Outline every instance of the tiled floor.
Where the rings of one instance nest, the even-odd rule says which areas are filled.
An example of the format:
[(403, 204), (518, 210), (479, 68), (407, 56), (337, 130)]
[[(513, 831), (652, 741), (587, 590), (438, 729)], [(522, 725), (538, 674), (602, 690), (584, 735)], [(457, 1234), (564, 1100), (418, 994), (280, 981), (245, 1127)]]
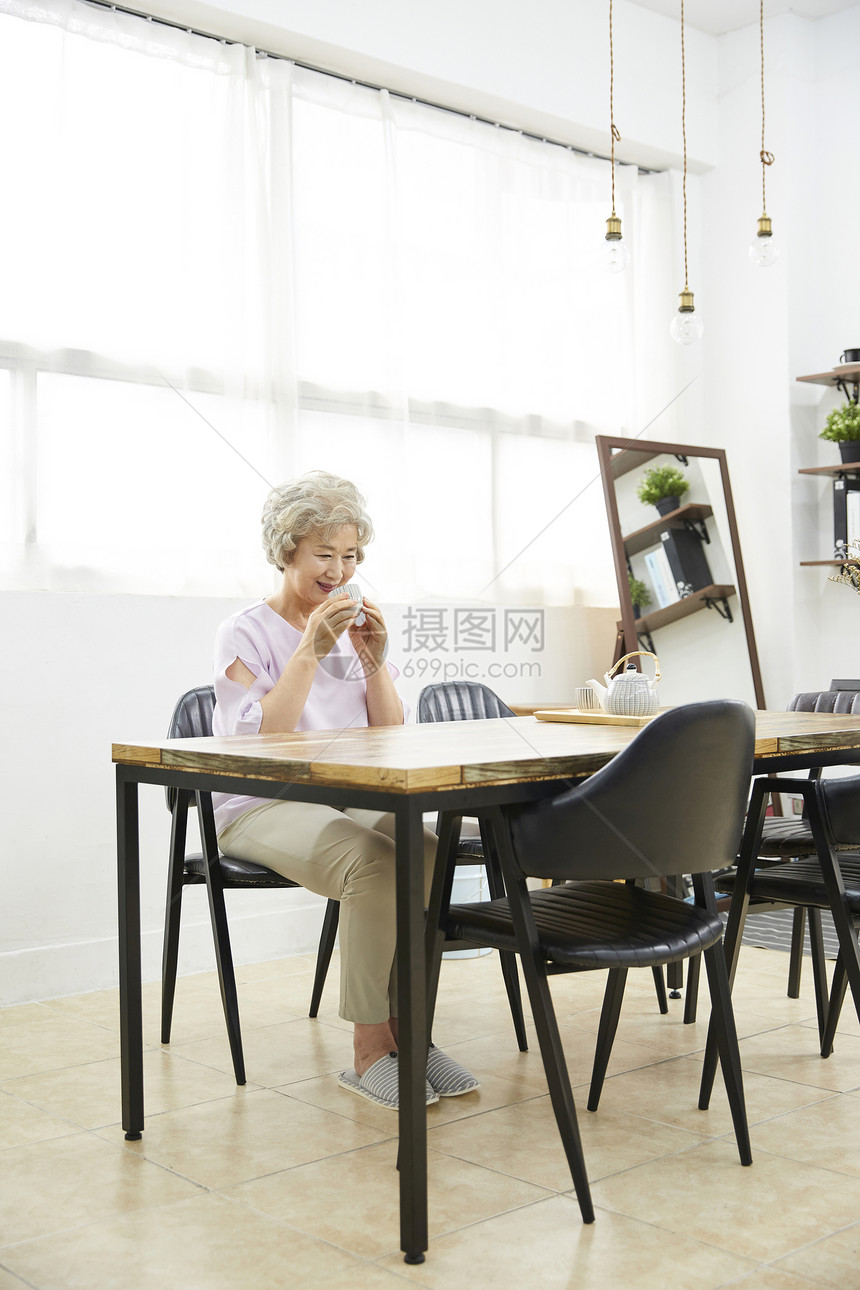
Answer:
[(158, 1044), (158, 990), (145, 987), (147, 1128), (140, 1143), (125, 1143), (119, 1124), (116, 992), (82, 995), (0, 1011), (0, 1289), (166, 1290), (396, 1290), (397, 1286), (603, 1290), (710, 1290), (729, 1285), (751, 1290), (860, 1287), (860, 1026), (846, 1006), (833, 1057), (823, 1063), (817, 1049), (808, 960), (802, 1000), (785, 997), (787, 955), (745, 947), (735, 988), (754, 1160), (749, 1170), (739, 1165), (721, 1083), (708, 1113), (695, 1108), (705, 1021), (685, 1028), (677, 1000), (666, 1018), (658, 1015), (649, 973), (632, 974), (601, 1109), (593, 1116), (583, 1109), (603, 976), (552, 979), (575, 1091), (597, 1215), (594, 1226), (582, 1226), (549, 1105), (538, 1051), (517, 1053), (495, 956), (445, 962), (434, 1038), (481, 1077), (480, 1092), (429, 1108), (431, 1246), (425, 1264), (408, 1268), (399, 1256), (395, 1116), (338, 1088), (334, 1074), (350, 1057), (350, 1029), (335, 1016), (336, 980), (331, 980), (319, 1020), (306, 1018), (312, 959), (289, 959), (239, 970), (249, 1084), (240, 1089), (233, 1082), (217, 987), (211, 974), (181, 980), (171, 1049)]

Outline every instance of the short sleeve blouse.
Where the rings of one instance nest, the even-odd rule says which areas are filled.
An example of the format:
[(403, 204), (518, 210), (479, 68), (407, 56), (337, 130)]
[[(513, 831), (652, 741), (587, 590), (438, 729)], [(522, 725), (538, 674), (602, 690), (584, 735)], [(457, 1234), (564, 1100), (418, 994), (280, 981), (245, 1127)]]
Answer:
[[(271, 691), (302, 638), (302, 634), (263, 600), (228, 617), (217, 630), (215, 645), (215, 690), (216, 704), (213, 716), (213, 733), (217, 735), (257, 734), (262, 722), (261, 698)], [(296, 730), (337, 730), (368, 725), (365, 680), (362, 667), (348, 634), (344, 633), (319, 665)], [(216, 827), (219, 832), (245, 811), (260, 804), (263, 799), (215, 793), (213, 797)], [(256, 678), (250, 688), (227, 677), (226, 670), (238, 657)], [(386, 663), (392, 679), (400, 674), (392, 664)]]

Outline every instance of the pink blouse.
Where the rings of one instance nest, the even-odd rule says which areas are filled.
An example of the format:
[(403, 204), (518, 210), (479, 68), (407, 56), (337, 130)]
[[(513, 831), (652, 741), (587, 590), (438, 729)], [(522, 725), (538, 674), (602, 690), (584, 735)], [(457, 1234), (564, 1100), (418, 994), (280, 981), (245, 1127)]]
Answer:
[[(259, 734), (262, 718), (260, 699), (272, 690), (303, 636), (262, 600), (226, 619), (217, 630), (215, 646), (215, 705), (212, 730), (215, 735)], [(319, 664), (296, 730), (335, 730), (367, 726), (366, 683), (361, 665), (347, 632), (342, 634), (329, 654)], [(269, 799), (213, 793), (215, 821), (218, 833), (245, 811)], [(238, 657), (257, 678), (250, 688), (227, 677), (226, 670)], [(394, 680), (400, 672), (390, 663), (385, 663)]]

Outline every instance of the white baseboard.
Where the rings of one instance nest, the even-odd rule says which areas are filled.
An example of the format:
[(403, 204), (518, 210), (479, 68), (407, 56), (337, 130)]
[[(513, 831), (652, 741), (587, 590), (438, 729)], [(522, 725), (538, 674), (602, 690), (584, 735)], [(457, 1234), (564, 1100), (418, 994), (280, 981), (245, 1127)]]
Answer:
[[(117, 987), (118, 981), (118, 943), (116, 937), (63, 944), (33, 947), (0, 955), (0, 1007)], [(285, 909), (230, 913), (229, 924), (233, 957), (237, 965), (316, 952), (325, 900), (299, 889), (295, 906)], [(179, 974), (184, 975), (215, 969), (211, 924), (189, 909), (190, 917), (183, 919), (180, 939)], [(144, 983), (161, 978), (162, 931), (160, 927), (141, 933), (141, 970)]]

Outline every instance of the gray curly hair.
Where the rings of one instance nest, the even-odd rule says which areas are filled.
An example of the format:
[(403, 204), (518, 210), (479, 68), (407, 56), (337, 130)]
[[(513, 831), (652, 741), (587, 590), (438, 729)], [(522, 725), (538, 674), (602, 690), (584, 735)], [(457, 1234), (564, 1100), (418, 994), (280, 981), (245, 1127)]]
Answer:
[(354, 525), (357, 530), (356, 563), (363, 562), (365, 545), (373, 539), (373, 527), (365, 508), (365, 499), (352, 482), (318, 469), (308, 473), (295, 480), (271, 490), (264, 505), (262, 515), (262, 543), (268, 561), (282, 571), (291, 562), (292, 554), (302, 539), (315, 532), (328, 536), (344, 524)]

